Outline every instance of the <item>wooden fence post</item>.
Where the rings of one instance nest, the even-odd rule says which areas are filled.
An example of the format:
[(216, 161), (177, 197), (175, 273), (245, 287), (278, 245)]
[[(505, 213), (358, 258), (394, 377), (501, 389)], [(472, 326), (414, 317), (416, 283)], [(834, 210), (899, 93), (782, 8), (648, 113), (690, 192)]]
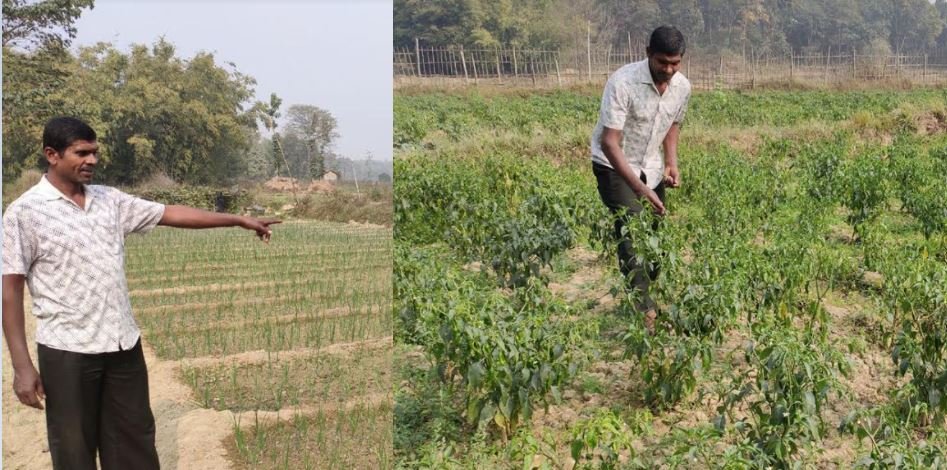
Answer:
[(852, 52), (852, 79), (855, 80), (857, 76), (857, 55), (855, 50), (853, 47)]
[(496, 57), (496, 61), (497, 77), (499, 82), (502, 83), (502, 75), (500, 63), (500, 53), (498, 47), (495, 47)]
[(518, 77), (518, 67), (515, 44), (513, 47), (512, 45), (512, 54), (514, 69), (514, 77)]
[(897, 52), (895, 68), (896, 70), (896, 77), (900, 78), (901, 74), (901, 59), (900, 48)]
[(560, 71), (558, 59), (558, 54), (555, 59), (555, 63), (557, 79), (557, 83), (560, 88), (561, 88), (562, 84)]
[(533, 55), (534, 54), (530, 54), (529, 56), (529, 60), (530, 76), (532, 81), (533, 87), (536, 87), (536, 79), (535, 74), (536, 76), (535, 65)]
[(473, 54), (472, 63), (474, 78), (474, 83), (477, 84), (478, 78), (478, 73), (476, 64), (477, 62), (477, 58), (476, 60), (477, 55), (476, 52)]
[(627, 39), (629, 51), (629, 58), (628, 63), (634, 62), (633, 57), (633, 51), (632, 47), (630, 31), (627, 34)]
[(591, 82), (592, 78), (591, 50), (591, 43), (590, 45), (591, 37), (591, 23), (589, 20), (587, 28), (587, 63), (588, 81)]
[(793, 81), (794, 77), (794, 63), (795, 61), (794, 52), (791, 48), (790, 53), (790, 81)]
[(415, 37), (415, 52), (417, 64), (417, 69), (418, 77), (422, 77), (422, 72), (420, 55), (419, 44), (419, 39)]
[(464, 45), (460, 45), (460, 56), (465, 79), (465, 82), (468, 82), (469, 80), (468, 72), (465, 57), (463, 46)]
[(606, 46), (605, 59), (605, 70), (606, 76), (609, 72), (610, 68), (610, 59), (611, 45)]

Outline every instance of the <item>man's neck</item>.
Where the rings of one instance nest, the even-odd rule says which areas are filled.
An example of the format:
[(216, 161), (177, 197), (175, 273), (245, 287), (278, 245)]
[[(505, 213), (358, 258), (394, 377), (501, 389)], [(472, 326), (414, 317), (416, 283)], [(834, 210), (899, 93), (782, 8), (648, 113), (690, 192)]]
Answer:
[(668, 81), (661, 82), (654, 80), (653, 74), (652, 77), (655, 87), (660, 95), (664, 94), (668, 87), (670, 82)]
[(59, 178), (54, 173), (47, 172), (46, 177), (50, 184), (60, 191), (67, 197), (71, 199), (78, 204), (82, 205), (80, 202), (84, 200), (85, 192), (85, 188), (83, 184), (70, 181)]
[(670, 80), (665, 81), (661, 81), (657, 80), (654, 74), (649, 67), (649, 73), (652, 79), (654, 85), (660, 95), (663, 95), (669, 86)]

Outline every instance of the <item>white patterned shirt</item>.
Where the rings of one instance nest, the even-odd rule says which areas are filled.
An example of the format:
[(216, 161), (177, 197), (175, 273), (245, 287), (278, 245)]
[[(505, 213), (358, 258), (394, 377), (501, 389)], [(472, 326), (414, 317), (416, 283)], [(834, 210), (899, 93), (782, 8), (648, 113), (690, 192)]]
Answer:
[(647, 59), (639, 62), (631, 63), (620, 68), (610, 76), (603, 93), (598, 121), (591, 138), (592, 161), (610, 168), (612, 167), (602, 149), (600, 140), (605, 127), (623, 131), (622, 148), (628, 162), (635, 174), (645, 173), (649, 187), (656, 188), (663, 179), (664, 159), (661, 151), (664, 138), (673, 123), (682, 123), (686, 112), (691, 90), (690, 82), (680, 73), (674, 73), (664, 94), (659, 94), (650, 72)]
[(132, 349), (141, 334), (132, 315), (124, 265), (124, 237), (131, 233), (144, 233), (154, 228), (163, 216), (165, 205), (140, 199), (110, 187), (93, 185), (85, 185), (85, 208), (80, 207), (56, 188), (43, 176), (40, 182), (10, 204), (3, 216), (2, 274), (21, 274), (25, 276), (33, 302), (32, 312), (37, 317), (36, 342), (51, 348), (81, 353), (100, 353)]

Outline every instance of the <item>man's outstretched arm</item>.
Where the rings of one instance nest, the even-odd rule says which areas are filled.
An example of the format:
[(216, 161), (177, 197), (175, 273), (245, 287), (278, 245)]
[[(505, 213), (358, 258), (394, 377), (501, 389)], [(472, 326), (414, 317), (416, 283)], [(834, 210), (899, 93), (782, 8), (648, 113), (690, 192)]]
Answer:
[(2, 278), (2, 328), (9, 348), (11, 361), (14, 371), (14, 381), (13, 386), (15, 394), (22, 403), (35, 408), (43, 409), (42, 401), (45, 395), (40, 376), (31, 359), (25, 335), (24, 302), (24, 291), (25, 277), (21, 274), (4, 274)]
[(276, 219), (259, 219), (232, 214), (219, 213), (183, 206), (169, 205), (165, 207), (163, 215), (158, 223), (160, 225), (182, 228), (200, 229), (205, 228), (228, 227), (240, 227), (254, 231), (264, 241), (268, 241), (272, 232), (268, 226), (282, 222)]

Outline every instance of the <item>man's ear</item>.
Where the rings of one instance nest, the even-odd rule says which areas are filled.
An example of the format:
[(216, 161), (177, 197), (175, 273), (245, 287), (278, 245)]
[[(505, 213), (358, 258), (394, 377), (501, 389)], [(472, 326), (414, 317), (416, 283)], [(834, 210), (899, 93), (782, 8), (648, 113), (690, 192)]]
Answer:
[(46, 158), (48, 164), (51, 166), (61, 158), (58, 151), (57, 151), (51, 147), (44, 147), (44, 154)]

